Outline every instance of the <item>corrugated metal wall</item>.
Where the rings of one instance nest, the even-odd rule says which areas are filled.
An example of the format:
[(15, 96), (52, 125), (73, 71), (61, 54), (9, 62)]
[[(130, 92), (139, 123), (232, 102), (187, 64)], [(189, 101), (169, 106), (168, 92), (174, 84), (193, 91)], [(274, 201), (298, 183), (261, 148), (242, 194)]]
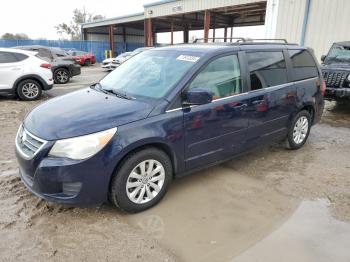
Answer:
[[(183, 10), (180, 13), (194, 12), (195, 11), (208, 9), (227, 6), (238, 5), (265, 1), (253, 0), (180, 0), (174, 2), (147, 7), (145, 9), (145, 17), (153, 17), (171, 15), (176, 14), (173, 9), (174, 7), (181, 6)], [(152, 9), (152, 14), (149, 13)]]
[[(350, 0), (311, 0), (310, 12), (306, 31), (305, 46), (313, 48), (318, 59), (320, 59), (321, 54), (326, 54), (328, 50), (333, 42), (350, 40), (350, 32), (349, 28), (350, 22), (350, 17), (349, 13), (350, 7)], [(276, 38), (285, 38), (290, 42), (300, 43), (303, 21), (304, 17), (306, 0), (279, 0), (278, 15), (276, 33)]]

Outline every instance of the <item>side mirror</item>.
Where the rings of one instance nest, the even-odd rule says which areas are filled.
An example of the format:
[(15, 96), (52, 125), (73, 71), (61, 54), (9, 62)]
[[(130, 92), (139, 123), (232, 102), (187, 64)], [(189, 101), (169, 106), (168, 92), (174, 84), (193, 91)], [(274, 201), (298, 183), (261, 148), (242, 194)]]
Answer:
[(326, 55), (322, 55), (321, 57), (321, 61), (324, 62), (326, 58)]
[(194, 88), (190, 90), (189, 90), (184, 93), (183, 100), (183, 104), (186, 105), (199, 105), (206, 104), (210, 103), (213, 99), (213, 93), (205, 89), (201, 88)]

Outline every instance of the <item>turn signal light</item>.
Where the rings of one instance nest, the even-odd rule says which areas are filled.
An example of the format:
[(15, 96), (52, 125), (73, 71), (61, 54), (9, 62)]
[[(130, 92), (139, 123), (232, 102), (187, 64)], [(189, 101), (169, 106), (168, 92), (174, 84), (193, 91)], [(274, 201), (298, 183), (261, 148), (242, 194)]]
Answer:
[(40, 67), (48, 69), (51, 69), (51, 64), (45, 63), (43, 64), (41, 64)]

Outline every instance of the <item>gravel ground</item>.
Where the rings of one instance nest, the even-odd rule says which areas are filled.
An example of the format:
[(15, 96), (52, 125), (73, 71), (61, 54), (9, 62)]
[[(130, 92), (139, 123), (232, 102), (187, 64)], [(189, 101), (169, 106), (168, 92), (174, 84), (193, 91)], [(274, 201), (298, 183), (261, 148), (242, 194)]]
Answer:
[[(1, 132), (0, 163), (0, 261), (175, 261), (179, 260), (194, 261), (225, 261), (236, 256), (272, 232), (291, 216), (302, 200), (328, 199), (332, 218), (350, 223), (350, 161), (350, 103), (344, 104), (327, 102), (322, 122), (313, 127), (308, 143), (299, 151), (289, 151), (277, 145), (257, 150), (242, 157), (178, 180), (173, 183), (166, 197), (157, 207), (137, 215), (126, 215), (106, 204), (98, 208), (76, 208), (48, 203), (34, 196), (26, 190), (18, 177), (18, 168), (14, 153), (14, 139), (19, 125), (25, 116), (32, 108), (46, 100), (75, 90), (92, 83), (105, 75), (97, 66), (82, 69), (84, 74), (74, 79), (70, 85), (56, 87), (45, 94), (42, 100), (33, 102), (24, 102), (9, 98), (0, 98), (0, 128)], [(214, 260), (208, 253), (214, 245), (219, 251)], [(228, 248), (218, 245), (224, 242), (233, 244)], [(217, 226), (216, 232), (209, 231)], [(214, 236), (222, 241), (213, 240)]]

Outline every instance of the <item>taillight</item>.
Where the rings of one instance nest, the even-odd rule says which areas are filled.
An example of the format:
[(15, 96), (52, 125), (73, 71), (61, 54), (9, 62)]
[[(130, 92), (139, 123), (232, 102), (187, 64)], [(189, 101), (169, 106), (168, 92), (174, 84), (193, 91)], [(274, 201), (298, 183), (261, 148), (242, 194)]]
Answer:
[(48, 69), (51, 69), (51, 64), (45, 63), (43, 64), (41, 64), (40, 67)]
[(322, 97), (323, 96), (325, 96), (326, 92), (326, 85), (325, 81), (322, 81), (321, 90)]

